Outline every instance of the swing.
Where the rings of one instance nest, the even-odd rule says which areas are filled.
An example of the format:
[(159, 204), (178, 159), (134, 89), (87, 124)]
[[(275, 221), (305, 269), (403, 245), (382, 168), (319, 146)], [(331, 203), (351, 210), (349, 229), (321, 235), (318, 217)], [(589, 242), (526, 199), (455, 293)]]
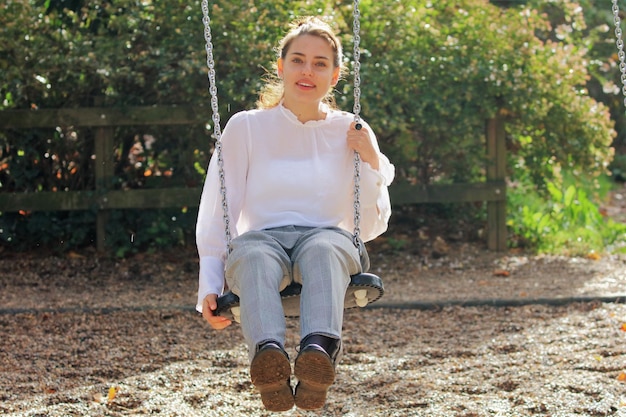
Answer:
[[(214, 130), (213, 135), (216, 141), (215, 149), (219, 171), (220, 185), (225, 233), (228, 253), (231, 251), (231, 238), (222, 154), (220, 119), (218, 104), (214, 56), (208, 4), (208, 0), (202, 0), (201, 6), (203, 14), (204, 33), (206, 44), (209, 88), (211, 99), (212, 117)], [(376, 275), (369, 273), (361, 273), (352, 276), (346, 293), (344, 308), (348, 309), (358, 307), (363, 307), (381, 298), (384, 292), (382, 280)], [(359, 48), (360, 36), (360, 23), (359, 0), (355, 0), (353, 9), (354, 23), (354, 113), (357, 130), (361, 128), (360, 119), (360, 52)], [(360, 157), (355, 151), (354, 160), (354, 223), (353, 242), (361, 254), (362, 244), (359, 238), (360, 206)], [(284, 311), (286, 317), (298, 317), (300, 313), (300, 295), (302, 286), (294, 282), (280, 292)], [(223, 316), (240, 323), (239, 296), (228, 291), (218, 298), (215, 314)]]

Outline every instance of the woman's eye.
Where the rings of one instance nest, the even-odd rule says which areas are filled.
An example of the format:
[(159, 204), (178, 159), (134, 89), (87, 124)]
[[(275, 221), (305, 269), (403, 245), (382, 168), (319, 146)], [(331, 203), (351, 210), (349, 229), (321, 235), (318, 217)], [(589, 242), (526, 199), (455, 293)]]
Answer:
[(324, 62), (318, 62), (316, 65), (319, 67), (326, 67), (326, 63)]

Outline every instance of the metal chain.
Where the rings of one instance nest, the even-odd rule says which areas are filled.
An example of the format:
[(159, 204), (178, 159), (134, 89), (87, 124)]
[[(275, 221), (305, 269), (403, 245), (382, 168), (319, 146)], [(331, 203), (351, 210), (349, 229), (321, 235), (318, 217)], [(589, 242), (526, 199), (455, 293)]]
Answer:
[[(353, 43), (354, 65), (354, 107), (353, 105), (354, 120), (356, 124), (356, 129), (360, 130), (362, 126), (360, 122), (360, 110), (361, 112), (360, 98), (361, 92), (360, 87), (361, 83), (360, 74), (360, 19), (359, 0), (354, 0), (353, 13)], [(355, 151), (354, 156), (354, 222), (353, 241), (361, 256), (362, 250), (360, 239), (360, 175), (361, 161), (359, 153)]]
[[(213, 125), (213, 135), (216, 141), (215, 149), (219, 171), (220, 189), (227, 248), (230, 254), (232, 236), (231, 236), (224, 167), (222, 152), (221, 132), (215, 68), (215, 62), (213, 54), (212, 33), (211, 34), (208, 0), (202, 0), (201, 5), (203, 15), (204, 35), (206, 44), (207, 62)], [(353, 29), (354, 35), (354, 103), (353, 112), (357, 130), (361, 130), (360, 115), (360, 83), (360, 21), (359, 0), (354, 0), (353, 14), (354, 18)], [(361, 162), (359, 154), (355, 151), (354, 162), (354, 230), (353, 237), (354, 243), (361, 255), (362, 251), (360, 240), (360, 174)]]
[(354, 66), (354, 102), (353, 111), (355, 118), (355, 122), (359, 124), (360, 118), (360, 110), (361, 112), (360, 97), (361, 93), (360, 86), (361, 82), (360, 75), (360, 19), (359, 0), (354, 0), (353, 13), (353, 44)]
[(216, 80), (215, 63), (213, 53), (212, 32), (211, 34), (208, 0), (202, 0), (201, 5), (203, 16), (204, 34), (206, 45), (207, 61), (209, 85), (209, 91), (211, 98), (211, 103), (213, 126), (213, 135), (216, 141), (215, 149), (219, 171), (220, 189), (223, 214), (226, 242), (228, 253), (232, 250), (231, 243), (232, 238), (231, 234), (229, 214), (225, 181), (224, 164), (222, 153), (222, 149), (221, 132)]
[(622, 90), (622, 94), (624, 97), (624, 105), (626, 108), (626, 55), (624, 51), (623, 33), (621, 27), (621, 20), (619, 14), (620, 11), (617, 0), (612, 0), (613, 5), (612, 7), (614, 18), (616, 41), (618, 52), (618, 57), (620, 62), (619, 66), (621, 74)]

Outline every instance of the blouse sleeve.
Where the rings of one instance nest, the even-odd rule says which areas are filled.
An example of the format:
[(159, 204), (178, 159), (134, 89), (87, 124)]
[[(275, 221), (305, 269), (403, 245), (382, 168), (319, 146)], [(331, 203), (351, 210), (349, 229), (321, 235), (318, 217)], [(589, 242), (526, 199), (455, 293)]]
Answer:
[[(216, 151), (214, 152), (209, 164), (200, 202), (196, 227), (196, 242), (200, 259), (200, 264), (198, 294), (196, 309), (201, 312), (203, 299), (209, 294), (222, 294), (224, 289), (224, 265), (227, 253), (219, 168)], [(221, 138), (225, 177), (225, 184), (228, 195), (228, 204), (231, 235), (235, 237), (236, 230), (235, 226), (241, 213), (241, 206), (245, 190), (248, 157), (246, 144), (247, 138), (247, 120), (244, 112), (232, 116), (225, 128)]]
[(375, 170), (367, 163), (361, 163), (360, 196), (361, 215), (360, 226), (360, 237), (365, 242), (372, 240), (386, 231), (391, 213), (391, 204), (388, 189), (395, 176), (395, 167), (389, 160), (380, 150), (377, 140), (371, 128), (365, 124), (367, 129), (370, 134), (372, 142), (378, 153), (379, 159), (379, 169)]

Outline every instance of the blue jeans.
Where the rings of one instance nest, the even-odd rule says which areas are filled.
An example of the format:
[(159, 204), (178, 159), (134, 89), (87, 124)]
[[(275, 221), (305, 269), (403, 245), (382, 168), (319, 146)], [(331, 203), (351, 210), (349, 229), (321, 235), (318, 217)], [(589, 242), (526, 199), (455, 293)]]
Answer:
[(352, 234), (338, 228), (317, 228), (293, 226), (275, 228), (248, 232), (232, 240), (232, 251), (228, 257), (226, 265), (226, 279), (231, 291), (240, 297), (242, 331), (253, 357), (258, 344), (268, 340), (276, 340), (284, 346), (285, 341), (286, 323), (279, 292), (292, 282), (302, 283), (300, 306), (300, 332), (302, 338), (311, 333), (323, 334), (335, 338), (341, 338), (345, 294), (351, 275), (369, 270), (369, 260), (364, 244), (361, 257), (354, 244)]

